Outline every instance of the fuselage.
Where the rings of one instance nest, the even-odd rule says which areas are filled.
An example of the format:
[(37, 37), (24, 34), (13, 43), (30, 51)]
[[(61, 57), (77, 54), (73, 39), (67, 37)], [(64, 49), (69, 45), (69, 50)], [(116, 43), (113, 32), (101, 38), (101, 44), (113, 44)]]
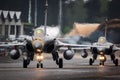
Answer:
[(49, 36), (47, 35), (45, 35), (44, 31), (41, 29), (36, 29), (34, 32), (34, 36), (32, 41), (32, 45), (35, 53), (41, 54), (43, 52), (47, 52), (48, 53), (52, 51), (54, 47), (54, 39), (49, 38)]
[(108, 42), (105, 37), (101, 37), (97, 40), (99, 41), (95, 43), (93, 43), (93, 46), (97, 46), (98, 47), (93, 47), (92, 51), (93, 49), (93, 53), (97, 54), (95, 53), (100, 54), (102, 53), (100, 52), (102, 52), (107, 55), (109, 55), (113, 53), (113, 48), (112, 50), (113, 46), (113, 43)]

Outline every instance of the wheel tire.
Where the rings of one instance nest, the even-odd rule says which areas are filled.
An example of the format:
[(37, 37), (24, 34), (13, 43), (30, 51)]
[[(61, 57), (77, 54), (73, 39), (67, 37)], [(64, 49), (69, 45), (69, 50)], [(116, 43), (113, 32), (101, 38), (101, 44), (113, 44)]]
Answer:
[(102, 62), (102, 66), (104, 66), (104, 62)]
[(52, 52), (53, 59), (54, 61), (58, 59), (59, 55), (58, 57), (58, 52)]
[(63, 59), (61, 57), (59, 60), (59, 68), (63, 68)]
[(30, 63), (30, 58), (28, 58), (27, 61), (27, 65), (31, 64)]
[(24, 59), (23, 57), (23, 68), (27, 68), (27, 59)]
[(100, 65), (104, 66), (104, 62), (100, 62)]
[(90, 58), (89, 63), (89, 65), (92, 65), (93, 64), (93, 60), (94, 59)]
[(115, 66), (118, 66), (118, 59), (115, 59)]
[(59, 60), (57, 58), (56, 62), (57, 66), (59, 64)]
[(41, 68), (43, 68), (43, 63), (40, 64)]
[(37, 68), (39, 68), (39, 63), (37, 63)]

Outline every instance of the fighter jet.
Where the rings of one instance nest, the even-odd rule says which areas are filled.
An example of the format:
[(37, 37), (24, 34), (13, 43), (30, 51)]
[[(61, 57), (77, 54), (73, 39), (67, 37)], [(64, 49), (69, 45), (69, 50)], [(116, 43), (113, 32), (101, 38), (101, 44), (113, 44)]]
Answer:
[(31, 41), (27, 40), (24, 42), (26, 42), (25, 46), (26, 50), (25, 48), (26, 52), (24, 53), (26, 53), (25, 57), (23, 59), (23, 68), (27, 68), (28, 64), (29, 66), (30, 60), (33, 60), (34, 59), (34, 55), (37, 61), (38, 61), (37, 66), (38, 69), (39, 67), (43, 68), (43, 62), (42, 64), (43, 57), (42, 53), (44, 52), (45, 53), (51, 53), (53, 51), (54, 47), (55, 40), (48, 37), (50, 36), (46, 35), (45, 34), (43, 29), (38, 29), (40, 28), (36, 29), (35, 28), (34, 33), (33, 40)]
[(8, 49), (8, 54), (12, 59), (17, 60), (22, 54), (23, 58), (23, 68), (27, 68), (30, 63), (30, 61), (33, 61), (31, 60), (36, 59), (38, 62), (36, 66), (38, 69), (39, 67), (43, 68), (43, 64), (42, 62), (43, 58), (44, 58), (42, 54), (43, 52), (46, 53), (51, 53), (54, 48), (54, 44), (55, 40), (51, 38), (50, 39), (48, 35), (45, 35), (44, 30), (42, 29), (38, 29), (40, 28), (36, 29), (35, 28), (34, 33), (32, 37), (32, 40), (25, 39), (24, 42), (12, 43), (13, 42), (2, 43), (0, 44), (0, 48), (1, 48), (3, 47)]
[[(42, 68), (43, 68), (43, 64), (42, 62), (43, 58), (42, 54), (43, 52), (50, 53), (53, 51), (55, 44), (54, 46), (55, 40), (53, 39), (48, 39), (47, 33), (46, 30), (47, 32), (46, 26), (47, 28), (47, 14), (48, 4), (47, 0), (46, 0), (45, 9), (45, 13), (44, 30), (40, 29), (36, 29), (34, 30), (34, 34), (32, 40), (24, 39), (26, 40), (22, 43), (21, 47), (22, 46), (24, 47), (23, 56), (24, 54), (23, 61), (23, 68), (27, 68), (31, 60), (33, 60), (35, 55), (36, 55), (36, 58), (38, 62), (37, 64), (37, 68), (41, 67)], [(11, 46), (15, 48), (10, 49), (9, 54), (10, 55), (12, 59), (17, 59), (21, 56), (20, 55), (21, 52), (19, 46), (21, 46), (17, 43), (18, 44), (7, 45), (9, 44), (3, 44), (0, 46), (7, 46), (11, 47)], [(56, 30), (55, 32), (57, 32)]]
[[(23, 54), (23, 68), (27, 68), (30, 63), (30, 61), (34, 59), (34, 55), (35, 57), (38, 62), (36, 66), (38, 69), (39, 67), (43, 68), (43, 64), (42, 62), (43, 58), (42, 54), (43, 52), (47, 53), (51, 53), (54, 61), (56, 61), (56, 64), (60, 67), (58, 68), (63, 68), (63, 59), (59, 57), (58, 51), (64, 49), (64, 51), (63, 55), (66, 60), (71, 60), (73, 57), (75, 53), (74, 50), (78, 50), (82, 51), (81, 50), (84, 52), (80, 55), (84, 58), (86, 58), (87, 57), (89, 53), (88, 54), (87, 50), (90, 50), (93, 56), (94, 57), (90, 58), (89, 63), (91, 65), (93, 65), (94, 62), (97, 58), (99, 54), (100, 65), (104, 65), (104, 63), (106, 60), (106, 55), (110, 55), (111, 59), (115, 65), (116, 66), (118, 66), (118, 58), (117, 60), (114, 53), (116, 53), (114, 52), (120, 50), (120, 48), (116, 46), (112, 43), (108, 42), (106, 39), (106, 37), (100, 37), (97, 42), (87, 45), (77, 44), (72, 44), (64, 43), (60, 40), (63, 40), (63, 38), (47, 39), (45, 35), (44, 36), (44, 31), (41, 29), (36, 29), (34, 32), (33, 40), (31, 41), (26, 39), (23, 43), (19, 43), (15, 44), (11, 43), (5, 44), (1, 44), (0, 47), (6, 46), (9, 47), (13, 46), (12, 47), (9, 52), (9, 56), (10, 55), (12, 59), (17, 59), (19, 58), (21, 54)], [(21, 51), (20, 45), (24, 47), (24, 51), (22, 53)]]
[(53, 60), (56, 61), (56, 64), (59, 65), (59, 68), (63, 68), (63, 62), (62, 58), (59, 58), (58, 50), (59, 52), (59, 50), (63, 50), (63, 49), (65, 50), (63, 54), (64, 58), (67, 60), (71, 60), (73, 57), (75, 53), (74, 54), (74, 50), (81, 50), (84, 52), (80, 55), (84, 58), (85, 58), (87, 57), (89, 53), (88, 54), (87, 50), (90, 50), (93, 56), (91, 56), (93, 57), (89, 59), (89, 65), (93, 65), (94, 62), (97, 58), (99, 56), (100, 65), (104, 65), (104, 61), (105, 62), (107, 58), (106, 59), (106, 55), (110, 55), (111, 59), (115, 65), (116, 66), (118, 66), (118, 59), (116, 58), (114, 53), (116, 53), (114, 52), (120, 50), (120, 48), (115, 45), (114, 44), (107, 41), (106, 39), (107, 38), (102, 36), (100, 37), (99, 37), (98, 41), (94, 43), (87, 45), (83, 45), (79, 44), (81, 45), (76, 44), (72, 44), (64, 43), (61, 41), (63, 39), (57, 39), (56, 38), (55, 47), (52, 53), (53, 57)]

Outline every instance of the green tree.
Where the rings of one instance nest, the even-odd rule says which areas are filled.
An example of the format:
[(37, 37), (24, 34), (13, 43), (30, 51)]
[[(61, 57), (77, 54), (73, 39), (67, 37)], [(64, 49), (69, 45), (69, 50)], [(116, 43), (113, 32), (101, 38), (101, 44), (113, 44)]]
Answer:
[[(63, 29), (66, 30), (70, 30), (73, 26), (74, 22), (85, 22), (86, 17), (86, 13), (84, 8), (84, 4), (83, 0), (77, 0), (74, 2), (72, 2), (68, 4), (64, 5), (63, 12), (63, 17), (64, 15), (63, 22), (63, 27), (64, 25)], [(63, 31), (66, 32), (68, 31)], [(66, 28), (66, 26), (67, 26), (67, 27)], [(68, 27), (69, 27), (69, 28), (68, 29)]]
[(116, 18), (120, 18), (120, 8), (119, 10), (120, 6), (120, 0), (111, 0), (113, 1), (109, 2), (109, 6), (108, 11), (109, 9), (108, 14), (109, 19)]
[(101, 10), (101, 5), (100, 0), (88, 0), (90, 1), (86, 2), (85, 7), (87, 11), (86, 10), (87, 14), (87, 20), (85, 21), (90, 22), (95, 22), (93, 23), (98, 22), (99, 22), (99, 19), (101, 16), (100, 17), (101, 13), (100, 8)]
[(59, 0), (48, 0), (49, 4), (48, 11), (48, 25), (57, 25), (58, 23), (58, 18), (59, 4)]
[(105, 20), (108, 16), (108, 2), (110, 1), (106, 0), (99, 0), (101, 1), (100, 14), (101, 12), (99, 19), (100, 22), (106, 21)]

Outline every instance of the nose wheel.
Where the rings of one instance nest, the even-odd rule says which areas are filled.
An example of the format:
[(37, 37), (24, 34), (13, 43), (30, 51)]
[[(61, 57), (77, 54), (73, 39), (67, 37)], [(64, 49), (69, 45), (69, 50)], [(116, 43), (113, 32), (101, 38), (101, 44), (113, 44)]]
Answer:
[(99, 65), (104, 66), (104, 62), (103, 61), (99, 63), (101, 64)]
[(52, 53), (53, 60), (57, 62), (55, 63), (60, 67), (58, 68), (63, 68), (63, 59), (61, 58), (59, 58), (58, 52), (54, 51)]
[(43, 68), (43, 63), (37, 63), (37, 68)]

